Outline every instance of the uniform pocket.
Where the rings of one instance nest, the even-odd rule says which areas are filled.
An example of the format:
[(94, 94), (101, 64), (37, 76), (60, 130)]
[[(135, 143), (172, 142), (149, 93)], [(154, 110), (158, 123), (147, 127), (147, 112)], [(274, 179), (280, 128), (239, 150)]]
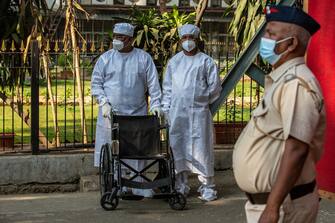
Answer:
[(253, 125), (254, 128), (252, 132), (252, 137), (259, 137), (259, 134), (269, 137), (275, 140), (284, 140), (282, 133), (283, 132), (282, 127), (273, 119), (275, 118), (273, 114), (274, 113), (268, 114), (269, 110), (270, 109), (266, 106), (265, 106), (263, 101), (262, 100), (262, 104), (257, 107), (253, 112), (252, 119), (254, 126)]
[(263, 100), (260, 105), (252, 112), (253, 116), (258, 118), (259, 117), (265, 116), (266, 115), (268, 111), (268, 107), (264, 105), (264, 104)]
[(264, 130), (266, 130), (265, 125), (266, 127), (266, 123), (265, 116), (267, 115), (268, 111), (268, 107), (266, 106), (264, 106), (264, 102), (262, 101), (260, 105), (252, 112), (252, 118), (251, 122), (253, 122), (253, 127), (252, 131), (249, 131), (249, 135), (252, 137), (258, 137), (260, 133), (264, 134)]

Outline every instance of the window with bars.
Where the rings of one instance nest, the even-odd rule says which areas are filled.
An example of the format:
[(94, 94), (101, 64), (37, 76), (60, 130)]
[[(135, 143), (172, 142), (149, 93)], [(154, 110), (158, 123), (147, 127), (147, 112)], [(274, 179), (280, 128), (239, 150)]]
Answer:
[(190, 6), (190, 0), (179, 0), (179, 6), (185, 6), (183, 7), (187, 6), (185, 7)]
[(114, 5), (124, 5), (125, 4), (125, 0), (114, 0)]
[(222, 0), (211, 0), (211, 7), (222, 7)]
[(157, 6), (157, 0), (147, 0), (147, 6)]

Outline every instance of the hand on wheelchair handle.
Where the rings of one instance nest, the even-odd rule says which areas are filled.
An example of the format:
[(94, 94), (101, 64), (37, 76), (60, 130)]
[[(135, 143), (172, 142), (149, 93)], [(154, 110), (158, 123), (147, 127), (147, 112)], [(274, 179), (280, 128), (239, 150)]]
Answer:
[(104, 118), (110, 118), (108, 119), (112, 118), (110, 116), (112, 107), (111, 106), (109, 103), (104, 103), (106, 104), (102, 105), (101, 110), (102, 108), (102, 114)]
[(160, 107), (156, 107), (152, 109), (152, 113), (156, 115), (160, 118), (164, 116), (164, 114)]

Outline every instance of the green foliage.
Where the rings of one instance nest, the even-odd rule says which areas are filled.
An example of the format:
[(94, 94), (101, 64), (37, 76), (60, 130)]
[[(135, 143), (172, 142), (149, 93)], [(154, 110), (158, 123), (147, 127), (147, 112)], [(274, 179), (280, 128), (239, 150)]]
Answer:
[(66, 88), (66, 93), (64, 95), (66, 100), (69, 101), (71, 100), (73, 90), (69, 87)]
[(21, 85), (23, 83), (25, 74), (28, 72), (26, 68), (20, 69), (14, 68), (16, 67), (20, 67), (21, 62), (20, 57), (12, 57), (4, 56), (0, 62), (0, 88), (2, 91), (7, 87), (12, 90), (15, 86)]
[(60, 54), (57, 59), (57, 65), (63, 67), (72, 67), (72, 55), (67, 55), (64, 53), (62, 54)]
[[(57, 58), (56, 64), (61, 67), (69, 69), (73, 69), (73, 54), (70, 52), (66, 53), (64, 53), (59, 55)], [(80, 61), (81, 69), (85, 69), (87, 72), (87, 73), (91, 74), (93, 70), (93, 66), (90, 60), (91, 59), (85, 58), (80, 58)]]
[[(42, 19), (48, 9), (47, 4), (45, 0), (27, 0), (23, 1), (19, 0), (0, 0), (0, 28), (1, 26), (0, 35), (0, 39), (6, 39), (10, 37), (18, 43), (22, 40), (25, 40), (31, 33), (33, 29), (42, 28)], [(43, 31), (41, 30), (35, 30), (38, 31)]]
[[(19, 0), (1, 0), (0, 3), (0, 40), (8, 40), (7, 44), (10, 40), (14, 40), (16, 47), (18, 48), (21, 41), (25, 41), (29, 42), (31, 33), (43, 32), (42, 15), (46, 15), (48, 8), (45, 0), (27, 0), (23, 1)], [(28, 74), (28, 69), (24, 70), (18, 68), (29, 62), (25, 61), (26, 56), (22, 57), (16, 56), (9, 56), (11, 57), (4, 56), (0, 63), (0, 80), (1, 84), (0, 88), (3, 90), (8, 86), (11, 90), (23, 83), (26, 74)], [(26, 48), (25, 52), (27, 52), (29, 48), (29, 44), (26, 44)]]
[(230, 6), (226, 9), (225, 15), (229, 15), (233, 14), (233, 17), (229, 27), (229, 32), (235, 37), (235, 41), (238, 45), (239, 53), (247, 46), (254, 36), (257, 30), (264, 21), (263, 10), (266, 4), (266, 1), (252, 0), (234, 0)]
[(227, 59), (229, 60), (224, 60), (223, 65), (224, 63), (225, 68), (224, 66), (224, 69), (221, 70), (219, 76), (220, 74), (221, 79), (222, 78), (226, 75), (227, 75), (230, 70), (234, 65), (236, 61), (232, 59)]
[[(162, 14), (156, 9), (152, 8), (145, 10), (141, 10), (135, 7), (132, 8), (132, 13), (127, 21), (131, 23), (136, 27), (134, 41), (134, 46), (143, 49), (149, 53), (152, 57), (157, 67), (161, 74), (168, 61), (177, 51), (179, 47), (178, 27), (184, 24), (194, 24), (195, 20), (196, 12), (188, 13), (180, 13), (175, 5), (171, 12), (165, 12)], [(113, 33), (110, 31), (107, 33), (112, 40)]]
[(195, 12), (189, 13), (179, 13), (177, 7), (174, 7), (172, 11), (161, 14), (155, 9), (140, 10), (135, 7), (134, 6), (132, 14), (130, 18), (130, 22), (136, 26), (137, 35), (135, 36), (134, 45), (137, 47), (142, 48), (151, 54), (158, 68), (162, 68), (166, 65), (169, 58), (175, 54), (178, 48), (179, 37), (178, 36), (178, 27), (184, 24), (190, 23), (190, 24), (194, 23), (195, 17)]
[(0, 12), (1, 16), (0, 23), (1, 28), (0, 33), (0, 39), (5, 39), (9, 37), (11, 34), (16, 40), (18, 37), (16, 32), (16, 28), (18, 21), (19, 1), (3, 0), (1, 1), (0, 2)]
[[(81, 119), (80, 118), (80, 109), (78, 105), (75, 106), (70, 104), (65, 105), (59, 105), (57, 108), (57, 114), (58, 124), (60, 132), (61, 137), (60, 141), (63, 143), (82, 142), (82, 132), (80, 126)], [(30, 144), (31, 141), (30, 136), (31, 136), (30, 127), (25, 124), (22, 120), (17, 114), (13, 112), (9, 106), (5, 105), (0, 110), (0, 125), (1, 131), (6, 132), (14, 132), (15, 134), (14, 142), (18, 144), (22, 143), (26, 144)], [(50, 141), (54, 139), (55, 135), (53, 124), (53, 120), (52, 111), (50, 105), (40, 105), (39, 115), (40, 119), (39, 127), (41, 132), (47, 137)], [(96, 118), (91, 119), (92, 116), (97, 118), (98, 110), (98, 105), (94, 105), (93, 107), (89, 106), (85, 106), (85, 114), (88, 114), (86, 119), (89, 124), (88, 127), (88, 141), (91, 142), (95, 138)], [(30, 110), (30, 105), (23, 105), (23, 111)]]

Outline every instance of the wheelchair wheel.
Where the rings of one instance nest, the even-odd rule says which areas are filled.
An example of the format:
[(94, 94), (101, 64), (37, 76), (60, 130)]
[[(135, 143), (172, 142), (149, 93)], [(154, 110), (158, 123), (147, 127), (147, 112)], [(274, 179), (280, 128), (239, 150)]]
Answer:
[(111, 155), (108, 144), (104, 144), (101, 149), (100, 158), (99, 175), (100, 189), (101, 196), (105, 194), (106, 192), (111, 191), (113, 178), (112, 180), (111, 175), (112, 177), (111, 170)]
[(104, 209), (108, 211), (114, 210), (118, 206), (119, 200), (119, 198), (117, 196), (116, 190), (112, 192), (108, 192), (104, 194), (101, 198), (100, 203), (103, 208)]
[(175, 192), (169, 200), (169, 204), (171, 208), (171, 209), (176, 210), (183, 210), (185, 208), (187, 201), (186, 203), (186, 199), (184, 195), (178, 192), (176, 194)]

